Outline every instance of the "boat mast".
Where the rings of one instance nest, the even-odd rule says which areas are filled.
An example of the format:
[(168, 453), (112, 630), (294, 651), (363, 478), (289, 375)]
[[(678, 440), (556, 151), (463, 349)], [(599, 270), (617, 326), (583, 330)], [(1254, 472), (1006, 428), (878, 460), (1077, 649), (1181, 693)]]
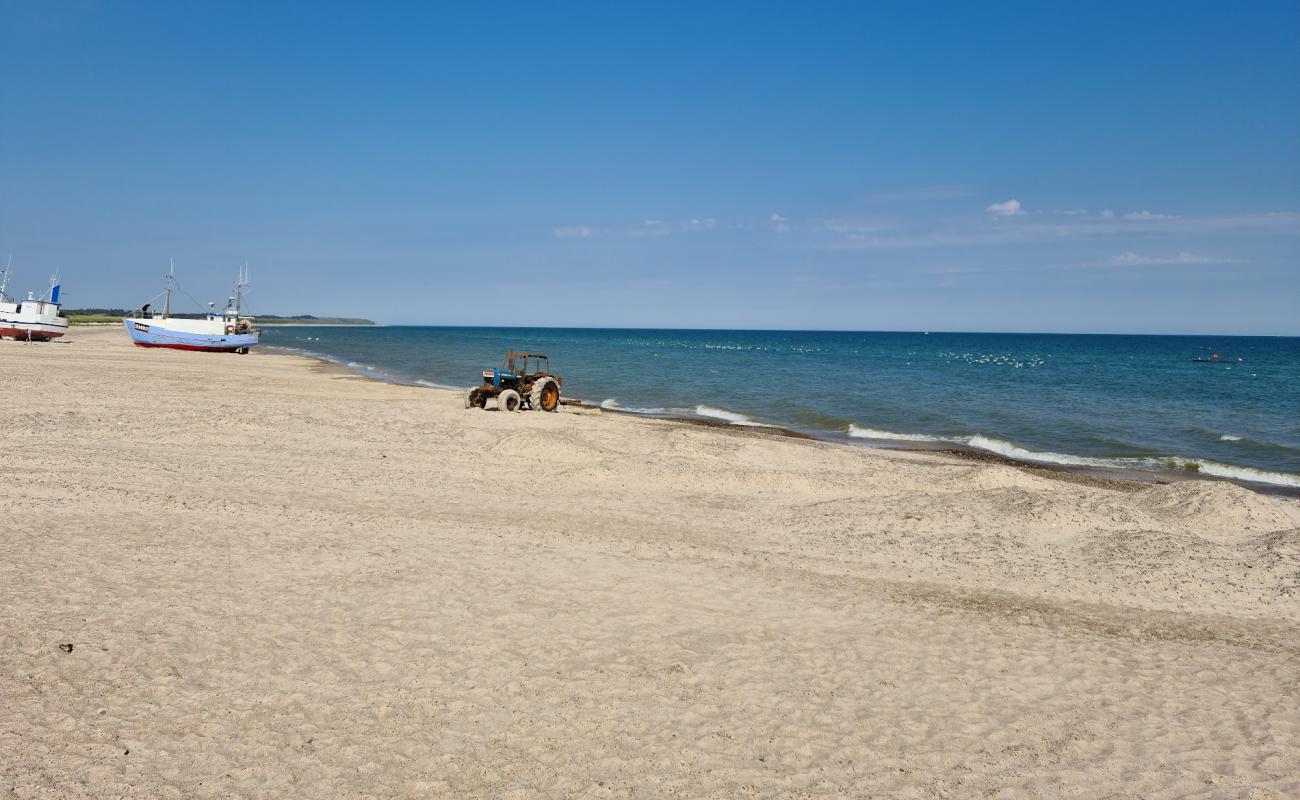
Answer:
[(10, 268), (12, 260), (12, 256), (10, 253), (4, 272), (0, 276), (0, 302), (6, 297), (5, 290), (7, 286), (7, 282), (10, 277)]
[(240, 268), (234, 293), (233, 304), (234, 315), (237, 319), (240, 315), (242, 299), (242, 291), (248, 284), (248, 267), (246, 261)]
[(164, 305), (162, 315), (165, 320), (169, 317), (170, 307), (170, 301), (174, 279), (174, 260), (169, 258), (169, 272), (167, 276)]

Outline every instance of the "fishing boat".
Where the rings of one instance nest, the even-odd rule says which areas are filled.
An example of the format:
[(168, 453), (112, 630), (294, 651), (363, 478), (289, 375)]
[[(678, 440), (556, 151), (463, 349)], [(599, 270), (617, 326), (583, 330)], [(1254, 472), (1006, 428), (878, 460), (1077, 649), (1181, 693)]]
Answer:
[(246, 353), (259, 343), (260, 333), (254, 326), (254, 318), (241, 315), (242, 294), (248, 284), (246, 267), (240, 269), (233, 294), (228, 298), (225, 308), (218, 313), (214, 303), (208, 303), (209, 309), (204, 318), (195, 319), (174, 317), (171, 313), (171, 299), (175, 287), (174, 268), (166, 276), (165, 300), (161, 311), (150, 312), (150, 304), (146, 303), (137, 316), (122, 318), (126, 331), (136, 346), (201, 351)]
[(57, 276), (51, 276), (50, 287), (42, 297), (37, 298), (30, 292), (25, 300), (12, 299), (5, 293), (11, 274), (8, 263), (0, 278), (0, 338), (6, 337), (27, 341), (46, 341), (63, 336), (67, 331), (69, 321), (61, 315), (60, 294), (61, 289)]

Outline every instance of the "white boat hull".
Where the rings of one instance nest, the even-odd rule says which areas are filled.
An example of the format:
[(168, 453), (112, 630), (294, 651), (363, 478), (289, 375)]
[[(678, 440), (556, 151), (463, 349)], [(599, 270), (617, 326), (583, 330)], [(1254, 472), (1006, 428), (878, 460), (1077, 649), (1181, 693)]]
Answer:
[(60, 315), (60, 306), (56, 303), (30, 299), (25, 301), (9, 303), (0, 303), (0, 338), (12, 338), (18, 340), (46, 341), (63, 336), (68, 330), (68, 321)]
[(235, 333), (232, 325), (199, 325), (202, 321), (138, 318), (125, 318), (122, 323), (135, 346), (213, 352), (233, 352), (246, 351), (259, 343), (260, 333), (255, 330), (244, 333)]

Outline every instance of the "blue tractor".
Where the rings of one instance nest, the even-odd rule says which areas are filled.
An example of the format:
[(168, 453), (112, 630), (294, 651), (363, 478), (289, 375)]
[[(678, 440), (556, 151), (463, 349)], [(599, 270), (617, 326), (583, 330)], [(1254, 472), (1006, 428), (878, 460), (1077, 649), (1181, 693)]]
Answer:
[(556, 411), (560, 404), (560, 391), (563, 379), (550, 371), (548, 355), (509, 351), (503, 356), (500, 368), (482, 371), (483, 383), (467, 391), (465, 408), (486, 408), (488, 400), (495, 399), (498, 410), (511, 412), (527, 409), (550, 412)]

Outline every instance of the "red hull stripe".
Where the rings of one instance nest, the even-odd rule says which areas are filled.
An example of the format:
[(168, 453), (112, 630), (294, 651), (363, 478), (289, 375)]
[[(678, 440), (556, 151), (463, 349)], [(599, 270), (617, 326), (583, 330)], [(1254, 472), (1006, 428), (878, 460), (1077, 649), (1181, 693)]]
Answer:
[[(28, 334), (28, 329), (0, 328), (0, 337), (12, 337), (18, 339), (26, 339)], [(56, 338), (60, 337), (64, 334), (62, 330), (46, 330), (32, 329), (30, 332), (33, 339), (42, 338)]]

